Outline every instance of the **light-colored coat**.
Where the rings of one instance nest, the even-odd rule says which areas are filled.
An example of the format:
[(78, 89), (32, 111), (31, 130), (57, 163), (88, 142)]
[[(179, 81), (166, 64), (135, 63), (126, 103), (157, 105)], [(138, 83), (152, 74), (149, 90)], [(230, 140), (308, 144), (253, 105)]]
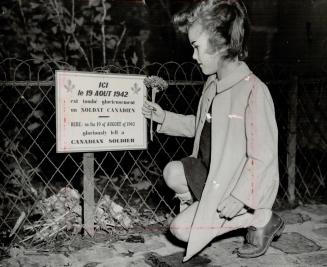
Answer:
[(185, 261), (197, 253), (203, 248), (215, 237), (217, 232), (215, 228), (223, 226), (217, 224), (217, 207), (223, 199), (231, 195), (243, 202), (246, 206), (254, 210), (259, 209), (271, 209), (276, 197), (279, 184), (278, 161), (277, 149), (278, 145), (278, 133), (273, 102), (268, 89), (249, 69), (245, 63), (241, 63), (234, 73), (219, 81), (216, 79), (216, 75), (210, 76), (205, 84), (196, 115), (183, 115), (170, 112), (166, 112), (166, 116), (163, 124), (158, 126), (157, 132), (176, 136), (195, 137), (192, 157), (198, 157), (199, 142), (206, 116), (213, 97), (212, 108), (212, 120), (211, 161), (208, 177), (191, 228)]

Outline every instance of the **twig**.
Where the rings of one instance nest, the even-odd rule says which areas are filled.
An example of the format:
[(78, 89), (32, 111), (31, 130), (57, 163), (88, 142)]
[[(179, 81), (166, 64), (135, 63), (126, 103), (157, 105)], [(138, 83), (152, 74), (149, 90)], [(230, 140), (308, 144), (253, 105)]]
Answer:
[(75, 0), (72, 0), (72, 6), (71, 21), (71, 27), (74, 27), (75, 13)]
[(48, 238), (52, 237), (53, 235), (57, 234), (66, 228), (67, 228), (67, 225), (65, 225), (57, 231), (49, 235)]
[(39, 227), (44, 226), (44, 223), (40, 222), (39, 224), (34, 223), (33, 225), (28, 226), (24, 226), (24, 230), (29, 230), (33, 229), (34, 231), (34, 229)]
[[(54, 220), (53, 222), (48, 224), (40, 230), (38, 231), (34, 234), (29, 236), (20, 242), (21, 243), (25, 242), (34, 237), (38, 234), (40, 234), (44, 232), (46, 230), (52, 226), (56, 224), (64, 217), (72, 211), (67, 211), (66, 213), (62, 215), (55, 219)], [(67, 225), (65, 225), (58, 231), (54, 233), (57, 233), (61, 231), (67, 227)], [(33, 228), (33, 227), (37, 228), (34, 225), (32, 226), (26, 227), (27, 230)], [(51, 234), (47, 237), (50, 237), (54, 234)], [(42, 241), (44, 239), (43, 237)]]
[(20, 241), (19, 243), (23, 243), (31, 239), (36, 235), (34, 234), (32, 235), (31, 235)]
[(40, 233), (44, 231), (50, 227), (54, 225), (68, 214), (72, 211), (67, 211), (66, 213), (60, 216), (54, 220), (54, 222), (49, 224), (45, 227), (38, 232)]
[(167, 3), (163, 0), (159, 0), (162, 7), (163, 7), (167, 14), (169, 18), (170, 20), (172, 16), (169, 8), (167, 5)]
[(25, 212), (21, 212), (21, 213), (18, 219), (17, 220), (15, 225), (13, 229), (12, 229), (10, 234), (9, 237), (12, 237), (16, 232), (24, 220), (26, 216), (26, 213)]
[(93, 27), (91, 27), (90, 34), (90, 56), (92, 71), (94, 67), (94, 60), (93, 45), (93, 37), (94, 33), (93, 31)]
[(52, 58), (51, 57), (48, 53), (46, 49), (44, 49), (44, 54), (56, 65), (58, 69), (61, 69), (61, 66)]
[(27, 43), (28, 43), (27, 38), (28, 33), (26, 24), (26, 20), (22, 5), (22, 1), (20, 0), (18, 0), (19, 6), (19, 8), (23, 22), (23, 27), (26, 35), (24, 36), (22, 37), (24, 37), (24, 41)]
[(22, 198), (18, 196), (8, 192), (4, 192), (5, 195), (18, 199), (20, 199)]
[[(155, 103), (155, 97), (157, 92), (160, 91), (167, 89), (168, 85), (168, 83), (164, 80), (161, 78), (157, 76), (149, 76), (144, 79), (144, 84), (147, 88), (151, 88), (151, 92), (152, 94), (151, 99), (152, 103)], [(151, 141), (153, 141), (153, 111), (156, 111), (154, 110), (155, 109), (151, 110), (151, 114), (150, 131)]]
[(143, 164), (141, 160), (139, 163), (145, 170), (151, 174), (158, 176), (162, 175), (159, 173), (161, 172), (152, 171), (148, 165), (147, 167), (144, 163)]
[(18, 181), (20, 182), (22, 186), (28, 186), (30, 191), (33, 195), (35, 197), (37, 197), (37, 191), (30, 182), (30, 178), (26, 173), (26, 172), (22, 167), (19, 161), (16, 156), (12, 153), (5, 152), (6, 155), (13, 158), (16, 163), (19, 170), (23, 177), (22, 178), (23, 182), (25, 182), (23, 185), (22, 181)]
[(58, 4), (56, 0), (54, 0), (51, 2), (54, 7), (54, 9), (55, 9), (58, 20), (59, 26), (62, 31), (64, 30), (61, 20), (60, 15)]
[(74, 40), (78, 45), (79, 49), (83, 56), (89, 68), (91, 69), (91, 66), (87, 56), (84, 50), (80, 44), (80, 43), (77, 39), (73, 33), (72, 34)]
[[(153, 141), (153, 112), (154, 110), (151, 111), (150, 127), (150, 140)], [(154, 103), (155, 103), (155, 100), (156, 94), (158, 91), (157, 87), (152, 87), (151, 94), (152, 92), (151, 98), (151, 102)]]
[(111, 61), (115, 62), (118, 52), (119, 48), (124, 37), (127, 31), (127, 29), (124, 22), (122, 23), (124, 27), (121, 35), (117, 43), (115, 51), (113, 58), (113, 60)]
[(105, 25), (106, 11), (105, 0), (102, 0), (103, 14), (103, 16), (101, 20), (101, 26), (102, 42), (102, 48), (103, 62), (103, 66), (107, 65), (106, 64), (106, 42), (105, 29)]

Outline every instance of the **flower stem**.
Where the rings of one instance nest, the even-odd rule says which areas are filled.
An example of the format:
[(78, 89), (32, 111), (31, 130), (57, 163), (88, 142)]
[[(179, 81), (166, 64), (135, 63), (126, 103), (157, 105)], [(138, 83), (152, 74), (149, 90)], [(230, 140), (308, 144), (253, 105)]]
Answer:
[[(150, 128), (150, 140), (153, 141), (153, 109), (151, 112)], [(152, 104), (153, 103), (155, 103), (155, 99), (157, 91), (157, 88), (156, 87), (152, 87), (151, 94), (152, 92), (151, 97)]]

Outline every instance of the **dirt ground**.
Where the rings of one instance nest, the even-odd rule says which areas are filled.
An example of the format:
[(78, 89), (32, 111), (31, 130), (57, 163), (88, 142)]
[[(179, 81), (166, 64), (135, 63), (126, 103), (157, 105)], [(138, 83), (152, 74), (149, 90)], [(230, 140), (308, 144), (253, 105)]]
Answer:
[(162, 266), (166, 267), (183, 266), (261, 266), (327, 266), (327, 205), (306, 205), (290, 210), (285, 210), (279, 213), (287, 223), (283, 234), (278, 240), (274, 242), (265, 255), (254, 259), (239, 259), (234, 252), (236, 248), (242, 245), (244, 239), (241, 232), (229, 234), (212, 242), (199, 254), (186, 263), (182, 263), (186, 245), (178, 242), (170, 236), (165, 225), (155, 225), (150, 229), (141, 229), (137, 232), (121, 234), (98, 234), (93, 238), (77, 235), (73, 238), (57, 244), (56, 248), (45, 245), (39, 248), (27, 249), (20, 247), (11, 247), (9, 257), (2, 259), (0, 263), (0, 267), (28, 266), (34, 267), (63, 266), (81, 267), (140, 266)]

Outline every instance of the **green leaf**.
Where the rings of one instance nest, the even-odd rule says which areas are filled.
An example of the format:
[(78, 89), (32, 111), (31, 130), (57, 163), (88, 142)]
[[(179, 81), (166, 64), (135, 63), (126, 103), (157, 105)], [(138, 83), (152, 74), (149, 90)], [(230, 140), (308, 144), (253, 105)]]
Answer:
[(44, 114), (44, 112), (40, 110), (35, 110), (34, 112), (33, 110), (32, 116), (33, 116), (38, 119), (41, 119)]
[(99, 6), (100, 4), (100, 0), (89, 0), (89, 5), (92, 6)]
[(27, 127), (27, 131), (28, 130), (31, 132), (35, 130), (41, 126), (41, 124), (36, 122), (35, 122), (31, 124)]
[(28, 101), (34, 104), (36, 104), (40, 102), (42, 94), (41, 96), (41, 93), (39, 93), (34, 95), (29, 99), (28, 100)]
[(44, 55), (42, 54), (38, 54), (30, 53), (31, 57), (34, 59), (35, 63), (39, 63), (43, 61), (44, 59)]
[(93, 38), (98, 41), (101, 41), (102, 39), (102, 38), (101, 34), (95, 33), (94, 31), (93, 36)]
[(111, 21), (112, 19), (111, 15), (109, 14), (107, 14), (107, 16), (105, 18), (106, 21)]
[(106, 42), (106, 46), (110, 49), (114, 49), (116, 47), (118, 40), (118, 38), (111, 38)]
[(53, 60), (58, 61), (65, 59), (63, 57), (63, 56), (57, 53), (53, 53), (52, 57), (53, 55)]
[(52, 44), (55, 48), (59, 48), (59, 50), (62, 46), (63, 45), (59, 42), (57, 41), (53, 41), (55, 42), (52, 42)]
[(132, 63), (135, 65), (137, 64), (138, 60), (137, 54), (134, 52), (132, 57), (131, 58)]
[(81, 26), (84, 22), (84, 18), (82, 17), (78, 18), (79, 19), (75, 18), (75, 21), (77, 25)]
[(102, 14), (99, 14), (95, 16), (93, 20), (95, 22), (101, 22), (102, 18)]
[(45, 44), (36, 43), (31, 41), (30, 44), (33, 50), (35, 51), (39, 51), (39, 52), (44, 50), (45, 46)]
[(42, 30), (41, 29), (36, 27), (32, 27), (31, 29), (30, 27), (30, 31), (35, 34), (38, 34), (42, 32)]
[(69, 25), (66, 26), (65, 31), (69, 34), (74, 33), (76, 26), (74, 23), (72, 26), (67, 26)]
[(68, 47), (69, 47), (70, 50), (74, 51), (75, 49), (75, 51), (79, 49), (80, 47), (79, 43), (75, 42), (73, 43), (69, 43)]
[(34, 2), (30, 2), (30, 6), (32, 9), (37, 8), (41, 5), (39, 4)]
[(57, 32), (57, 28), (58, 30), (57, 26), (53, 26), (51, 29), (54, 34), (58, 33)]
[(40, 20), (44, 19), (45, 16), (41, 14), (37, 15), (33, 15), (32, 18), (32, 19), (36, 20)]

